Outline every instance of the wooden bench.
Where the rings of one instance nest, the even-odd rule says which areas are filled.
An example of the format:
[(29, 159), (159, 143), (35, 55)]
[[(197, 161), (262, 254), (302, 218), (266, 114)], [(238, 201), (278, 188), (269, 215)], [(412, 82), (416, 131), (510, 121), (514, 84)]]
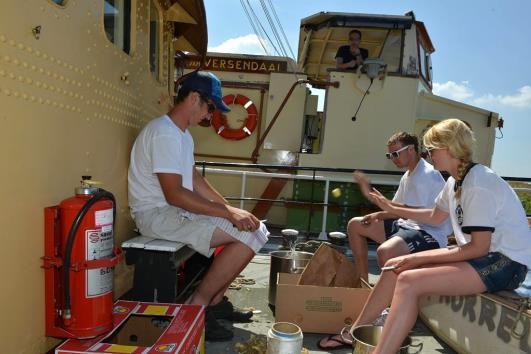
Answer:
[(143, 236), (137, 236), (122, 243), (122, 247), (125, 252), (126, 264), (135, 266), (133, 282), (133, 287), (130, 293), (131, 300), (153, 302), (175, 302), (178, 295), (183, 289), (178, 289), (178, 273), (183, 263), (192, 257), (196, 252), (182, 243), (175, 242)]

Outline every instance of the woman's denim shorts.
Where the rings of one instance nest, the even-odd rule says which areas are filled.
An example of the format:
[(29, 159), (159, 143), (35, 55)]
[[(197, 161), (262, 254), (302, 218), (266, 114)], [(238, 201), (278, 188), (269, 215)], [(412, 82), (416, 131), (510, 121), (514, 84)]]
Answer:
[(498, 252), (490, 252), (485, 256), (467, 261), (478, 273), (486, 287), (488, 292), (495, 292), (503, 290), (512, 290), (517, 288), (525, 279), (527, 271), (527, 266), (519, 263)]

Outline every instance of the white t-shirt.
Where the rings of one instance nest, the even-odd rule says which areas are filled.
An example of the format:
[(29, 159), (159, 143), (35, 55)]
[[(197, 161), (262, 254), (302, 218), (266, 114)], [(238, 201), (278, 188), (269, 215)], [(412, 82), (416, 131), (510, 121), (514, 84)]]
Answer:
[[(439, 171), (435, 170), (432, 165), (421, 158), (411, 174), (407, 170), (402, 177), (397, 191), (392, 201), (412, 207), (421, 208), (433, 208), (435, 205), (435, 200), (445, 185), (445, 182)], [(447, 243), (447, 236), (452, 233), (450, 222), (446, 221), (438, 225), (423, 224), (411, 219), (399, 219), (398, 224), (404, 227), (418, 230), (420, 229), (425, 231), (438, 241), (440, 247), (446, 247)]]
[(183, 187), (193, 191), (193, 171), (195, 163), (194, 156), (194, 141), (188, 130), (183, 131), (173, 123), (168, 116), (164, 115), (148, 123), (139, 134), (132, 148), (128, 177), (129, 204), (133, 213), (168, 205), (165, 198), (156, 173), (172, 173), (181, 175)]
[(475, 165), (468, 172), (463, 180), (460, 200), (456, 200), (454, 191), (455, 179), (450, 176), (445, 187), (437, 198), (437, 208), (449, 213), (456, 240), (459, 245), (463, 245), (471, 241), (471, 231), (492, 231), (492, 236), (489, 252), (499, 252), (513, 260), (531, 268), (531, 235), (524, 209), (515, 192), (506, 182), (490, 169), (482, 165)]

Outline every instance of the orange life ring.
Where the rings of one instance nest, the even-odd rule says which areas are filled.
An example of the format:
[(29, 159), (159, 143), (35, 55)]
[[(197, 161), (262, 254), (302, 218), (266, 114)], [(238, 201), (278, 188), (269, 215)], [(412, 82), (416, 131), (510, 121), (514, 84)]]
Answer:
[(217, 134), (226, 139), (233, 140), (240, 140), (250, 136), (257, 126), (257, 109), (252, 100), (245, 96), (238, 94), (234, 95), (230, 94), (223, 97), (223, 100), (226, 105), (237, 104), (242, 105), (247, 112), (247, 116), (242, 126), (236, 129), (229, 127), (226, 116), (224, 114), (217, 110), (213, 112), (211, 123)]

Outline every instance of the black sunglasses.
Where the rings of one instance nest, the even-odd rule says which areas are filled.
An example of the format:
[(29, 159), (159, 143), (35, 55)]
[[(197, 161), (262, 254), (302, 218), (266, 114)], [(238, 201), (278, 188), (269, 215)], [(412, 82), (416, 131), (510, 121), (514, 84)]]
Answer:
[(199, 91), (197, 91), (202, 101), (207, 104), (208, 109), (208, 113), (211, 113), (215, 111), (216, 109), (216, 107), (209, 97), (203, 93)]

